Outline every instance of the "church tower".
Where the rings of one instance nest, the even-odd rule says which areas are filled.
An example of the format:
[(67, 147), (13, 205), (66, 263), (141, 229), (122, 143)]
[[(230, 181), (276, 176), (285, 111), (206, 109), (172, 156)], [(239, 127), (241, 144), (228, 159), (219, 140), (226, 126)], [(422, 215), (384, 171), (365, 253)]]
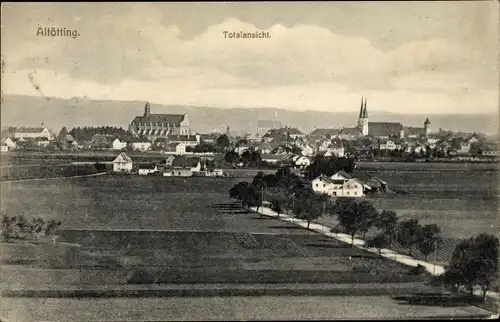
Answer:
[(150, 115), (150, 107), (149, 102), (147, 102), (144, 109), (144, 115), (142, 116), (146, 117), (149, 117)]
[(428, 137), (431, 132), (431, 123), (428, 118), (429, 117), (427, 117), (424, 123), (425, 135), (428, 139)]
[(364, 136), (368, 135), (369, 131), (368, 125), (369, 125), (368, 119), (367, 106), (367, 100), (366, 98), (362, 99), (360, 112), (360, 116), (358, 122), (358, 126), (360, 129), (363, 136)]

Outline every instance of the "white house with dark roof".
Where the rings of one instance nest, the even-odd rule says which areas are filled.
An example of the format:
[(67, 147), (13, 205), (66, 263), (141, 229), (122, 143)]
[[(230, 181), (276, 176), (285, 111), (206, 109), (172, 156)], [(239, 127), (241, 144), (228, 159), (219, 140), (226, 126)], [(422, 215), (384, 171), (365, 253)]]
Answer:
[(146, 103), (144, 110), (144, 114), (141, 116), (136, 116), (131, 122), (129, 126), (129, 131), (134, 135), (145, 136), (152, 140), (161, 137), (166, 137), (170, 135), (190, 135), (190, 124), (187, 113), (183, 114), (151, 114), (150, 104)]
[(120, 153), (113, 161), (113, 171), (118, 172), (129, 172), (132, 170), (133, 164), (132, 159), (124, 153)]
[(315, 179), (311, 181), (313, 191), (319, 193), (323, 193), (333, 197), (364, 197), (364, 189), (365, 185), (357, 179), (347, 175), (350, 178), (346, 178), (345, 173), (343, 174), (336, 173), (334, 176), (330, 177), (324, 176), (326, 175), (321, 175)]

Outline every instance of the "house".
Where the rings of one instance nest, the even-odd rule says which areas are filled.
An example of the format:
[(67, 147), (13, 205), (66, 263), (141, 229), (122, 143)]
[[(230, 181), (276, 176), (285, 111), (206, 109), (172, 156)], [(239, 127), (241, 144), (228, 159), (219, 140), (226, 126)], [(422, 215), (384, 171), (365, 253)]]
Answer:
[(151, 149), (152, 144), (147, 139), (143, 138), (132, 138), (134, 139), (130, 140), (129, 144), (132, 150), (137, 151), (143, 151), (143, 152)]
[(163, 173), (163, 176), (173, 176), (188, 177), (193, 175), (192, 170), (191, 164), (189, 164), (189, 160), (184, 156), (175, 156), (171, 163), (171, 167), (170, 168), (166, 168)]
[(207, 176), (218, 177), (223, 177), (224, 175), (223, 170), (221, 169), (210, 169), (212, 170), (207, 170)]
[(391, 151), (402, 148), (401, 147), (401, 142), (396, 142), (395, 140), (389, 139), (380, 139), (379, 142), (379, 149), (382, 150), (387, 150)]
[(342, 179), (333, 179), (323, 175), (322, 175), (312, 181), (312, 187), (315, 192), (321, 193), (325, 193), (333, 197), (364, 197), (364, 184), (356, 178)]
[(249, 150), (249, 147), (247, 146), (239, 146), (234, 149), (234, 152), (239, 153), (237, 154), (241, 156), (245, 151)]
[(311, 164), (311, 160), (307, 157), (302, 155), (301, 156), (297, 156), (293, 158), (294, 165), (299, 168), (305, 168)]
[(203, 163), (200, 159), (194, 158), (192, 158), (187, 161), (190, 168), (191, 172), (200, 172), (205, 171), (204, 162)]
[(113, 161), (113, 171), (118, 172), (129, 172), (132, 170), (133, 164), (132, 159), (124, 153), (120, 153)]
[(334, 182), (333, 180), (328, 177), (324, 175), (320, 175), (320, 176), (312, 180), (312, 183), (311, 181), (313, 191), (320, 194), (329, 194), (330, 196), (330, 191), (333, 190)]
[(198, 144), (199, 143), (195, 140), (191, 140), (193, 141), (184, 141), (177, 144), (175, 150), (177, 154), (182, 155), (192, 153), (194, 152), (188, 152), (187, 150), (188, 147), (193, 148), (197, 146)]
[(304, 156), (312, 156), (314, 154), (315, 150), (308, 144), (307, 144), (302, 147), (301, 154)]
[(272, 153), (272, 152), (277, 146), (274, 144), (266, 142), (262, 142), (257, 148), (258, 151), (262, 154), (268, 154)]
[(141, 175), (147, 175), (159, 172), (157, 165), (152, 163), (140, 163), (138, 169), (138, 174)]
[(348, 180), (353, 178), (352, 176), (347, 173), (343, 171), (339, 171), (330, 177), (331, 179), (336, 180)]
[(127, 142), (122, 142), (117, 138), (112, 142), (112, 146), (111, 149), (114, 150), (122, 150), (126, 148), (127, 144)]
[(283, 157), (282, 155), (272, 154), (264, 154), (262, 155), (261, 156), (261, 160), (266, 163), (275, 165), (277, 164), (281, 164), (283, 161)]
[(8, 147), (10, 149), (15, 149), (17, 147), (17, 143), (9, 137), (6, 138), (2, 140), (2, 145), (4, 145)]
[(45, 137), (39, 137), (35, 139), (36, 145), (39, 147), (47, 147), (50, 143), (50, 142), (49, 138)]
[(331, 139), (338, 136), (340, 131), (339, 129), (331, 129), (323, 128), (319, 128), (317, 129), (316, 129), (308, 135), (310, 138), (315, 139)]
[(175, 158), (175, 156), (171, 155), (169, 156), (167, 156), (165, 160), (165, 167), (169, 167), (168, 168), (172, 167), (173, 162)]
[(7, 145), (3, 145), (3, 143), (0, 147), (0, 152), (8, 152), (9, 148)]
[(108, 149), (112, 147), (112, 143), (115, 138), (113, 135), (105, 134), (94, 134), (91, 139), (91, 147), (95, 149)]
[(344, 157), (345, 153), (345, 150), (343, 144), (338, 142), (333, 142), (328, 145), (328, 146), (325, 153), (325, 156), (331, 156), (333, 155), (339, 157)]

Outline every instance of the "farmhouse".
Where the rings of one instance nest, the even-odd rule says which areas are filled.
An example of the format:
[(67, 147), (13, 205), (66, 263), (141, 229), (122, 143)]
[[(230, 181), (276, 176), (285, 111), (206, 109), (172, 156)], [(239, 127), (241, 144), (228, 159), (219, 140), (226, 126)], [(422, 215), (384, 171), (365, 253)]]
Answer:
[(132, 169), (133, 163), (131, 158), (124, 153), (120, 153), (113, 161), (113, 171), (118, 172), (130, 172)]
[[(321, 193), (325, 193), (333, 197), (360, 197), (364, 196), (364, 184), (355, 178), (345, 179), (335, 179), (329, 178), (326, 176), (322, 175), (312, 181), (312, 187), (315, 192)], [(340, 175), (339, 178), (343, 178)]]
[(147, 175), (152, 174), (158, 172), (158, 168), (157, 168), (156, 164), (148, 163), (140, 163), (138, 169), (138, 174), (141, 175)]
[(123, 142), (116, 138), (112, 143), (112, 150), (122, 150), (126, 148), (127, 144), (127, 142)]

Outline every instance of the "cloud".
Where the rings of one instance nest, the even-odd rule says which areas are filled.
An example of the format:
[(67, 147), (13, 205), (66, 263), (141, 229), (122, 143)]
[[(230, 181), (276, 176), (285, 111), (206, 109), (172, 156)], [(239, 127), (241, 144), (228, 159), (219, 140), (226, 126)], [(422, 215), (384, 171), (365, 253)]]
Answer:
[(468, 108), (463, 102), (480, 104), (484, 110), (497, 108), (492, 99), (476, 98), (480, 92), (494, 98), (499, 77), (491, 76), (491, 62), (486, 62), (465, 46), (442, 39), (411, 40), (399, 47), (388, 51), (379, 50), (367, 38), (341, 35), (317, 25), (305, 24), (290, 26), (275, 24), (264, 30), (271, 35), (271, 39), (224, 39), (224, 32), (252, 32), (261, 30), (253, 24), (233, 17), (212, 25), (194, 37), (186, 38), (178, 26), (164, 23), (164, 15), (151, 4), (130, 4), (130, 6), (116, 6), (99, 15), (86, 14), (57, 16), (56, 20), (61, 27), (79, 29), (79, 38), (37, 37), (35, 19), (21, 28), (2, 28), (2, 36), (8, 36), (2, 53), (7, 65), (4, 76), (6, 93), (33, 94), (33, 86), (27, 80), (27, 74), (37, 70), (37, 77), (44, 94), (63, 97), (84, 96), (107, 99), (150, 99), (160, 103), (197, 104), (219, 104), (223, 106), (274, 106), (328, 110), (356, 102), (362, 93), (380, 96), (381, 106), (386, 106), (390, 97), (416, 102), (426, 106), (440, 102), (443, 109)]

